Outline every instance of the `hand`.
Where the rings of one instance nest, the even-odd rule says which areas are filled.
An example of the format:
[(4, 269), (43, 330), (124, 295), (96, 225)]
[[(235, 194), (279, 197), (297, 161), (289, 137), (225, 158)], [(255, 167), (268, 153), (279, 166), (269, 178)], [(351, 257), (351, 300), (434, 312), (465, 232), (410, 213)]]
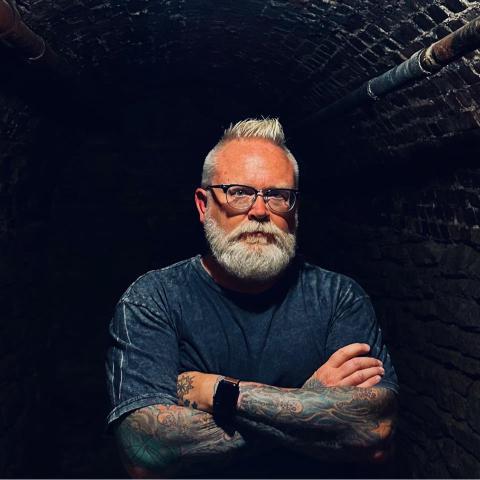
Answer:
[(213, 397), (216, 385), (221, 376), (214, 374), (209, 374), (192, 371), (181, 373), (177, 378), (177, 390), (178, 404), (181, 406), (189, 407), (209, 413), (213, 413)]
[(383, 365), (381, 361), (377, 359), (363, 356), (370, 351), (370, 345), (361, 343), (354, 343), (343, 347), (333, 353), (326, 363), (319, 368), (314, 373), (305, 383), (302, 388), (316, 389), (320, 386), (335, 387), (354, 386), (362, 388), (367, 388), (376, 385), (381, 379), (384, 373)]

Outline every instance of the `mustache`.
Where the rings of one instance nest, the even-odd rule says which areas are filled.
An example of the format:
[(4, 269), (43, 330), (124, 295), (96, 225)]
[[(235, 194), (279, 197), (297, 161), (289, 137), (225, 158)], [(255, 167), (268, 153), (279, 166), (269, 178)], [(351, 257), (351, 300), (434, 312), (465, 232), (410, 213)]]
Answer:
[(271, 236), (276, 240), (284, 233), (280, 228), (275, 225), (271, 223), (264, 222), (250, 221), (250, 222), (240, 225), (233, 231), (227, 236), (227, 241), (235, 241), (240, 240), (243, 235), (247, 234), (262, 233)]

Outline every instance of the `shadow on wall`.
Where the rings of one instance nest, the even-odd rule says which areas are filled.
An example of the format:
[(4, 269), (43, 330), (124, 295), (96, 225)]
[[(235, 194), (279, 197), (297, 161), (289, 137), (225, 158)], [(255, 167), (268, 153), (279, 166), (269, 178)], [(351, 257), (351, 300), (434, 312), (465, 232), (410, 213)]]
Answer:
[[(309, 207), (309, 217), (314, 220), (305, 225), (303, 241), (307, 251), (322, 265), (355, 278), (371, 296), (397, 371), (401, 389), (400, 402), (401, 410), (397, 441), (397, 458), (399, 471), (416, 478), (478, 478), (480, 474), (480, 425), (479, 421), (480, 353), (478, 346), (480, 339), (480, 171), (466, 155), (463, 164), (452, 163), (452, 150), (446, 149), (442, 152), (431, 152), (431, 161), (423, 162), (425, 157), (412, 158), (403, 166), (388, 168), (378, 169), (353, 177), (340, 177), (330, 182), (320, 200)], [(316, 220), (319, 236), (310, 236)]]

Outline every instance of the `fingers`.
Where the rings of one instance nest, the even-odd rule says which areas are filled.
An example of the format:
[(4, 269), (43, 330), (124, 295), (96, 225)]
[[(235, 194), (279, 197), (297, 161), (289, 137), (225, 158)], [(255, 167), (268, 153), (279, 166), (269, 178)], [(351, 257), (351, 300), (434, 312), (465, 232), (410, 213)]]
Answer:
[(375, 358), (365, 356), (370, 350), (370, 346), (365, 343), (354, 343), (345, 346), (339, 349), (331, 355), (327, 362), (320, 367), (314, 374), (315, 379), (320, 382), (325, 386), (360, 386), (364, 387), (374, 385), (379, 382), (384, 373), (383, 365), (381, 361)]
[(355, 385), (359, 388), (367, 388), (372, 387), (379, 383), (380, 382), (382, 377), (379, 375), (375, 375), (377, 376), (372, 377), (366, 381), (358, 385)]
[(381, 361), (375, 358), (369, 357), (356, 357), (345, 362), (342, 366), (338, 368), (339, 372), (343, 378), (345, 378), (357, 371), (375, 367), (382, 367), (383, 365)]
[(354, 343), (343, 347), (338, 350), (331, 355), (327, 362), (330, 366), (335, 368), (339, 367), (352, 358), (364, 355), (370, 351), (370, 345), (363, 343)]
[(385, 370), (381, 367), (371, 367), (373, 368), (368, 368), (356, 371), (347, 377), (341, 380), (338, 385), (341, 386), (357, 386), (367, 381), (371, 378), (377, 376), (383, 376)]

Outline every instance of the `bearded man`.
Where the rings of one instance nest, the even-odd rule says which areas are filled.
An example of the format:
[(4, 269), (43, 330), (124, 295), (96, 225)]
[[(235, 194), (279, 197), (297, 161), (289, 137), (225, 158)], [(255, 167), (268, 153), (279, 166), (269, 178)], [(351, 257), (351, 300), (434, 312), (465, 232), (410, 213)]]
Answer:
[[(368, 296), (353, 279), (310, 264), (296, 254), (296, 235), (299, 199), (297, 161), (285, 145), (283, 130), (277, 119), (247, 120), (230, 127), (204, 161), (201, 187), (195, 191), (195, 201), (211, 252), (144, 275), (131, 285), (119, 301), (110, 328), (112, 344), (107, 357), (107, 376), (112, 408), (107, 421), (113, 428), (125, 466), (131, 477), (219, 475), (249, 477), (332, 477), (332, 471), (342, 476), (339, 465), (349, 461), (382, 460), (391, 442), (395, 413), (396, 377)], [(326, 463), (335, 461), (333, 471)]]

